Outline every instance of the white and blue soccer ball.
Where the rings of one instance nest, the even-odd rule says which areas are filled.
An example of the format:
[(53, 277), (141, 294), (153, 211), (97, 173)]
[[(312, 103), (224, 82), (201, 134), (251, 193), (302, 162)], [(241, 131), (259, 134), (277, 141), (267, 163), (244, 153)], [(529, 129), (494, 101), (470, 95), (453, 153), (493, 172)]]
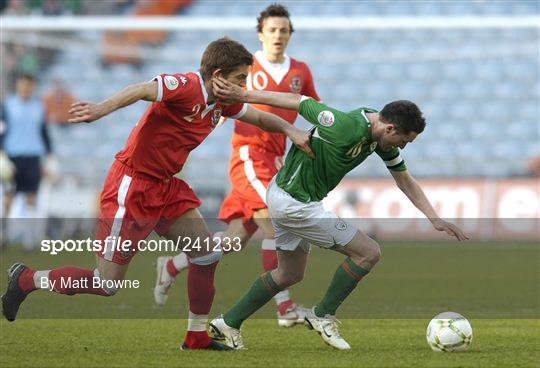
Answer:
[(440, 352), (460, 352), (467, 351), (471, 344), (473, 337), (473, 333), (472, 328), (468, 320), (463, 316), (457, 313), (451, 312), (445, 312), (437, 315), (431, 320), (427, 328), (426, 337), (429, 345), (433, 351)]

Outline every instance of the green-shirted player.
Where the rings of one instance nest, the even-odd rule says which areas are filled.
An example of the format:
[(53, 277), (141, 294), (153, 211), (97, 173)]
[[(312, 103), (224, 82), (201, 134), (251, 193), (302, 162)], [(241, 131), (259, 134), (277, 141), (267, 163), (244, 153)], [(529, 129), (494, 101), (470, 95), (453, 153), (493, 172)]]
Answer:
[(398, 186), (418, 209), (429, 218), (435, 229), (445, 232), (461, 241), (469, 238), (458, 227), (439, 218), (421, 188), (408, 172), (399, 150), (411, 142), (424, 130), (425, 121), (419, 108), (410, 101), (402, 100), (389, 103), (380, 112), (367, 108), (361, 108), (348, 112), (343, 112), (309, 98), (293, 94), (261, 91), (246, 91), (217, 78), (214, 82), (214, 90), (219, 98), (226, 102), (239, 102), (256, 103), (297, 110), (306, 120), (313, 124), (311, 146), (316, 158), (312, 160), (294, 146), (289, 150), (284, 165), (268, 188), (267, 197), (268, 208), (276, 234), (276, 247), (278, 251), (278, 268), (259, 277), (236, 304), (225, 313), (211, 322), (210, 327), (217, 336), (225, 339), (229, 346), (239, 349), (244, 347), (240, 327), (245, 320), (270, 300), (278, 292), (302, 280), (306, 265), (310, 244), (340, 252), (348, 257), (336, 271), (325, 295), (306, 317), (306, 324), (318, 332), (326, 343), (340, 350), (350, 349), (350, 345), (340, 336), (335, 316), (336, 310), (354, 289), (359, 281), (375, 266), (380, 256), (380, 246), (372, 239), (331, 212), (324, 210), (321, 201), (341, 180), (346, 174), (360, 164), (374, 152), (380, 156), (390, 171)]

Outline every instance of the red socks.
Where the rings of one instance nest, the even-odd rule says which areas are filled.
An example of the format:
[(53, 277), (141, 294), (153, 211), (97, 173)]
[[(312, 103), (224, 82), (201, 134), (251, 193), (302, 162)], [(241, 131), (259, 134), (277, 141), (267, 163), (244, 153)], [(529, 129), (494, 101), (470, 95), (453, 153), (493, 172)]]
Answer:
[(290, 308), (294, 305), (293, 301), (289, 299), (289, 300), (286, 301), (279, 304), (278, 306), (278, 310), (281, 315), (282, 315), (286, 314), (288, 309)]
[(264, 271), (271, 271), (277, 268), (278, 265), (277, 254), (276, 250), (271, 250), (261, 249), (262, 264)]
[(199, 265), (189, 262), (189, 270), (187, 279), (188, 287), (189, 309), (192, 313), (200, 315), (207, 315), (210, 311), (215, 293), (214, 282), (214, 275), (218, 262), (215, 262), (209, 265)]
[(100, 287), (94, 287), (93, 282), (94, 275), (95, 270), (75, 267), (73, 266), (67, 266), (51, 270), (39, 271), (28, 269), (22, 272), (19, 279), (19, 287), (27, 293), (37, 289), (47, 289), (62, 294), (70, 295), (79, 294), (93, 294), (103, 296), (109, 296), (110, 294)]
[(172, 258), (171, 258), (167, 261), (166, 266), (167, 271), (171, 277), (176, 277), (180, 272), (181, 271), (177, 270), (175, 266)]
[(277, 254), (275, 243), (275, 239), (263, 239), (261, 246), (261, 251), (262, 263), (264, 271), (272, 271), (278, 267), (278, 263)]
[(18, 286), (22, 289), (23, 292), (28, 293), (29, 293), (37, 289), (34, 283), (34, 279), (33, 278), (36, 271), (29, 268), (27, 268), (20, 274), (18, 282)]
[(208, 265), (200, 265), (189, 262), (189, 270), (187, 278), (190, 316), (197, 315), (204, 317), (196, 323), (190, 320), (188, 324), (193, 326), (197, 325), (196, 329), (188, 327), (184, 343), (191, 349), (205, 348), (212, 342), (205, 329), (201, 330), (200, 323), (206, 324), (207, 315), (209, 314), (215, 293), (214, 282), (214, 276), (218, 261)]

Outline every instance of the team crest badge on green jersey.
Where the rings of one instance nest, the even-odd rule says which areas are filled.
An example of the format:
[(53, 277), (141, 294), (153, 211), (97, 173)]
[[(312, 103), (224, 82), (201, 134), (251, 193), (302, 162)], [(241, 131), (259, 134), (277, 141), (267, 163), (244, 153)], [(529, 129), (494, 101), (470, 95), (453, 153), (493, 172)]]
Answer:
[(335, 120), (334, 115), (331, 111), (325, 110), (320, 112), (317, 119), (320, 124), (326, 127), (329, 127), (333, 125)]
[(291, 92), (296, 93), (300, 93), (300, 92), (302, 88), (302, 80), (300, 76), (292, 76), (290, 82), (290, 88)]

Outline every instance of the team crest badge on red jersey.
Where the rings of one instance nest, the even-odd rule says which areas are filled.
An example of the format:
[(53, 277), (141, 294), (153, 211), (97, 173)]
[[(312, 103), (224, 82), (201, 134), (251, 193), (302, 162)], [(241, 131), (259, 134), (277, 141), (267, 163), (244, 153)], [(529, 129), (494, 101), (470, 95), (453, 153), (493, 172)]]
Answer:
[(291, 92), (296, 93), (300, 93), (300, 92), (302, 88), (302, 80), (300, 76), (292, 76), (290, 82), (290, 86)]
[(134, 253), (134, 250), (131, 248), (127, 249), (122, 249), (121, 254), (123, 258), (127, 259), (131, 257)]
[(220, 120), (222, 114), (222, 110), (221, 107), (217, 107), (214, 111), (213, 113), (212, 120), (212, 126), (215, 127), (217, 126)]
[(164, 79), (164, 83), (167, 89), (171, 90), (175, 90), (178, 86), (179, 84), (177, 79), (173, 76), (165, 76)]

